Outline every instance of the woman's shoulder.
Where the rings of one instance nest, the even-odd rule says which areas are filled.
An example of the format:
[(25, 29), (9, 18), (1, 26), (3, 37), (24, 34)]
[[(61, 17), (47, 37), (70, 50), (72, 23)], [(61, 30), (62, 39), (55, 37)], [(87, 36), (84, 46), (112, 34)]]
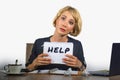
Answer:
[(71, 37), (68, 36), (69, 42), (77, 43), (81, 43), (81, 41), (77, 39), (75, 39)]
[(49, 37), (45, 37), (36, 39), (37, 40), (49, 40), (50, 39), (50, 35)]
[(45, 41), (49, 42), (50, 40), (50, 35), (49, 37), (45, 37), (36, 39), (35, 42), (45, 42)]

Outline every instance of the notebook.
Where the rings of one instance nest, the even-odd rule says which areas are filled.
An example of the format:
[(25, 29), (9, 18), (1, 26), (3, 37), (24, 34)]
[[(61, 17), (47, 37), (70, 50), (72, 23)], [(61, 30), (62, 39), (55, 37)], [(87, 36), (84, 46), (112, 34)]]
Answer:
[(99, 76), (109, 76), (120, 75), (120, 43), (114, 43), (112, 44), (111, 57), (110, 66), (109, 70), (102, 70), (94, 71), (90, 71), (88, 72), (92, 75)]

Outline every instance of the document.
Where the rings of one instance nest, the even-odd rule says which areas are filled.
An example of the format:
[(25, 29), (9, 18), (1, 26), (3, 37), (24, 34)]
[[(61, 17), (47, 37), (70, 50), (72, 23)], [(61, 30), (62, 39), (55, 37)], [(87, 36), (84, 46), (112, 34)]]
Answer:
[(47, 53), (49, 56), (48, 57), (52, 59), (52, 63), (56, 64), (54, 63), (59, 64), (63, 64), (65, 63), (61, 60), (64, 58), (65, 58), (65, 54), (68, 54), (73, 55), (73, 43), (71, 42), (44, 42), (43, 49), (43, 53)]

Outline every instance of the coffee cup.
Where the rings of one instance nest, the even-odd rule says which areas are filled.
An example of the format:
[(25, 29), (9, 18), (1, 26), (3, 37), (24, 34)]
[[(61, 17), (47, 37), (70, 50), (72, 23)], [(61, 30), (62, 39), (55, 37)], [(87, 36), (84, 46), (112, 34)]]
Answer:
[(9, 64), (4, 66), (4, 70), (8, 73), (15, 74), (19, 74), (20, 73), (22, 68), (22, 64)]

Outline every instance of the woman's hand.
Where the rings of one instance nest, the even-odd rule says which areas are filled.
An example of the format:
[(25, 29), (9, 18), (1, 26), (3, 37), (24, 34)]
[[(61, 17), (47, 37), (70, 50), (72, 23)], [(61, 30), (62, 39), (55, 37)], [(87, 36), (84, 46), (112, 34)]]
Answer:
[(48, 54), (43, 53), (37, 56), (37, 57), (33, 62), (33, 63), (28, 66), (27, 67), (28, 70), (30, 71), (34, 70), (37, 66), (43, 65), (47, 65), (51, 63), (51, 59), (49, 57), (48, 59)]
[(81, 65), (82, 67), (82, 64), (80, 60), (76, 57), (72, 55), (68, 54), (66, 54), (66, 58), (63, 58), (63, 62), (68, 66), (79, 68)]
[(33, 62), (34, 66), (47, 65), (51, 63), (51, 59), (49, 57), (48, 59), (48, 54), (43, 53), (37, 56), (37, 57)]

